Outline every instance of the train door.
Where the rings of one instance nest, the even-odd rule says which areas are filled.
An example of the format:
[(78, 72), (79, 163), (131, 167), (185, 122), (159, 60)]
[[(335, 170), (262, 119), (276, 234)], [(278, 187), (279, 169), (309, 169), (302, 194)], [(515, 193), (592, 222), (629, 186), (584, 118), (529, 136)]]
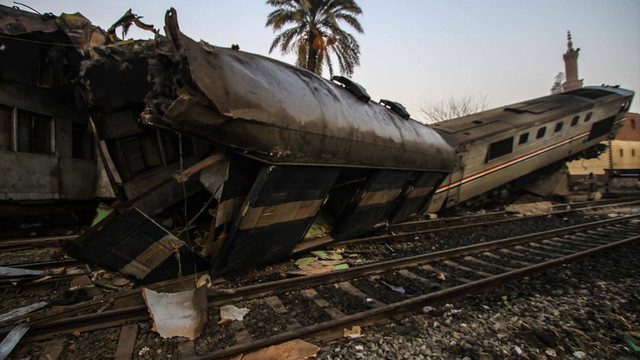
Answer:
[(458, 154), (458, 158), (454, 169), (451, 175), (451, 179), (447, 193), (446, 200), (444, 205), (445, 209), (451, 207), (456, 206), (460, 201), (460, 195), (464, 177), (464, 172), (465, 168), (462, 154)]

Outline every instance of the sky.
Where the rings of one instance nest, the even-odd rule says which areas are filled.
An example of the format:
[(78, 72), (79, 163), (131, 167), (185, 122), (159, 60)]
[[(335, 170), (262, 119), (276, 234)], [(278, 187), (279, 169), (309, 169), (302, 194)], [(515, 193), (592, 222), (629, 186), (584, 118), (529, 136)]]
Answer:
[[(550, 94), (555, 75), (565, 71), (562, 55), (567, 49), (567, 30), (572, 32), (574, 48), (581, 48), (578, 61), (579, 77), (587, 85), (610, 84), (640, 92), (640, 0), (541, 0), (535, 1), (513, 0), (393, 0), (358, 0), (363, 13), (359, 18), (365, 32), (361, 35), (344, 23), (343, 28), (355, 36), (361, 47), (360, 66), (355, 69), (352, 79), (365, 87), (373, 100), (388, 99), (402, 103), (414, 118), (421, 119), (420, 107), (452, 98), (485, 97), (490, 109)], [(107, 29), (130, 8), (146, 22), (162, 29), (165, 11), (171, 7), (176, 8), (181, 31), (191, 38), (224, 47), (239, 44), (241, 50), (272, 57), (290, 63), (296, 62), (293, 54), (283, 55), (276, 49), (269, 55), (269, 48), (275, 35), (272, 29), (265, 27), (267, 15), (274, 9), (260, 0), (167, 1), (117, 0), (102, 1), (86, 0), (20, 0), (41, 13), (50, 12), (54, 14), (80, 12), (97, 26)], [(135, 29), (128, 34), (135, 38), (148, 38), (150, 33)], [(630, 111), (640, 112), (640, 100), (637, 95)], [(17, 5), (11, 1), (0, 0), (0, 4), (8, 6)]]

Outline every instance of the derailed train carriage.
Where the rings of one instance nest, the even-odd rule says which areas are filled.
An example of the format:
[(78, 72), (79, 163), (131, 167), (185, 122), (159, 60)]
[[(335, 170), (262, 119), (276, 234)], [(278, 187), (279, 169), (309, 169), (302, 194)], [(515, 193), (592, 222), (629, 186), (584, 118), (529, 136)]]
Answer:
[(486, 198), (502, 186), (525, 184), (542, 174), (558, 171), (567, 160), (596, 157), (605, 147), (600, 142), (614, 138), (621, 128), (634, 96), (632, 91), (610, 86), (597, 86), (581, 88), (506, 106), (431, 125), (451, 146), (455, 147), (458, 158), (455, 169), (436, 190), (427, 212), (434, 212), (463, 203)]
[[(91, 104), (92, 116), (109, 169), (111, 179), (122, 179), (123, 187), (114, 181), (114, 192), (124, 194), (126, 208), (115, 212), (81, 237), (72, 252), (78, 257), (109, 266), (147, 282), (177, 275), (171, 269), (193, 270), (187, 246), (135, 208), (143, 204), (148, 187), (134, 189), (128, 185), (145, 176), (146, 155), (144, 142), (155, 142), (154, 128), (165, 128), (206, 141), (210, 148), (203, 163), (183, 165), (198, 170), (206, 165), (196, 176), (183, 180), (202, 183), (214, 195), (215, 223), (204, 247), (216, 273), (231, 274), (284, 258), (309, 236), (344, 239), (370, 231), (377, 222), (404, 220), (426, 209), (431, 195), (453, 166), (455, 152), (434, 130), (410, 118), (397, 103), (374, 104), (359, 86), (341, 78), (342, 83), (328, 81), (306, 70), (264, 57), (196, 42), (179, 32), (173, 11), (167, 15), (167, 38), (97, 48), (98, 57), (84, 64), (83, 75), (85, 100)], [(175, 189), (177, 183), (157, 178), (149, 182)], [(155, 207), (162, 208), (171, 204), (157, 204), (163, 199), (155, 194)]]

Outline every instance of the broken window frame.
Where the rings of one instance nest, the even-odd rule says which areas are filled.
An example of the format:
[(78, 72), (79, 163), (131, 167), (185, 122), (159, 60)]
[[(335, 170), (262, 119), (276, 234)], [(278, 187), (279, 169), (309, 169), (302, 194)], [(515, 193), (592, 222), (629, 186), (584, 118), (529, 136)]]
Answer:
[(9, 147), (4, 149), (0, 149), (0, 151), (6, 151), (37, 154), (44, 155), (55, 155), (55, 137), (56, 133), (55, 126), (55, 117), (15, 107), (8, 106), (3, 104), (3, 108), (10, 109), (11, 113), (8, 126), (5, 126), (5, 134), (8, 133), (9, 143)]
[(15, 112), (13, 107), (7, 106), (3, 104), (0, 104), (0, 151), (14, 151), (14, 137), (13, 132), (14, 124), (13, 126)]

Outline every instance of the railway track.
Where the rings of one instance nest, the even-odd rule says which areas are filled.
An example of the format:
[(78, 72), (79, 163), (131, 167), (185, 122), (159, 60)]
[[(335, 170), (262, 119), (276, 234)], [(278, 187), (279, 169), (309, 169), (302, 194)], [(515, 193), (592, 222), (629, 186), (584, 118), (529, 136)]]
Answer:
[[(233, 345), (224, 349), (212, 349), (203, 358), (225, 358), (296, 338), (314, 337), (322, 333), (340, 332), (351, 325), (363, 325), (423, 306), (501, 285), (506, 281), (530, 275), (572, 261), (640, 240), (640, 214), (544, 232), (488, 242), (464, 247), (369, 264), (335, 272), (301, 278), (295, 278), (237, 288), (211, 289), (208, 294), (210, 311), (209, 322), (204, 331), (226, 332)], [(71, 316), (74, 306), (56, 317), (33, 316), (25, 340), (41, 340), (63, 332), (86, 331), (122, 325), (128, 322), (149, 319), (144, 304), (105, 312)], [(274, 323), (260, 326), (247, 321), (234, 323), (228, 326), (217, 325), (217, 307), (232, 303), (239, 307), (245, 306), (275, 311)], [(292, 304), (305, 304), (306, 310), (295, 309)], [(259, 334), (263, 338), (254, 340), (252, 334)], [(321, 314), (317, 317), (308, 317), (310, 313)], [(82, 305), (74, 307), (78, 311)]]
[[(461, 225), (474, 224), (480, 224), (484, 222), (490, 221), (503, 220), (518, 216), (506, 210), (499, 210), (467, 215), (408, 221), (395, 224), (389, 224), (385, 226), (385, 230), (394, 230), (415, 227), (423, 227), (442, 228), (451, 226), (451, 224)], [(640, 199), (633, 197), (626, 197), (624, 198), (604, 199), (592, 201), (584, 201), (569, 203), (559, 203), (551, 205), (553, 211), (540, 216), (559, 214), (577, 211), (582, 211), (590, 209), (598, 209), (622, 207), (640, 204)]]
[(640, 200), (634, 199), (609, 199), (597, 201), (590, 201), (568, 204), (558, 204), (552, 205), (553, 211), (541, 214), (523, 216), (503, 211), (490, 212), (479, 214), (412, 221), (402, 223), (386, 225), (385, 229), (379, 228), (377, 234), (335, 242), (321, 239), (308, 241), (298, 246), (294, 251), (293, 256), (301, 255), (307, 252), (323, 248), (328, 245), (341, 246), (363, 243), (377, 243), (395, 241), (406, 238), (447, 231), (455, 231), (480, 227), (488, 227), (518, 222), (526, 222), (536, 219), (552, 216), (560, 216), (580, 212), (593, 212), (608, 209), (628, 209), (640, 205)]

